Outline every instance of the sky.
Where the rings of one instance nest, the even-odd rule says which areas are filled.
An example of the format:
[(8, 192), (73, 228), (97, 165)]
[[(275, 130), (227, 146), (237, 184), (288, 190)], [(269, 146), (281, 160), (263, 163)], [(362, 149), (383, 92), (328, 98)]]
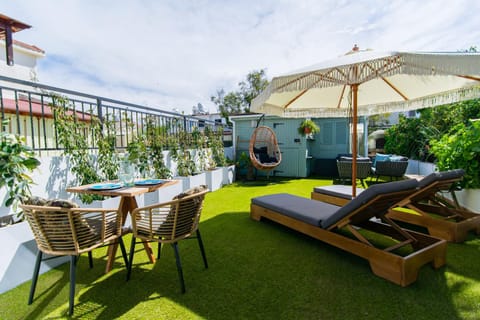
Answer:
[(362, 49), (372, 49), (378, 51), (460, 51), (474, 46), (480, 49), (480, 0), (275, 0), (189, 0), (11, 0), (0, 3), (0, 13), (33, 26), (13, 35), (14, 39), (38, 46), (46, 52), (46, 56), (38, 61), (38, 79), (40, 83), (144, 105), (162, 110), (175, 111), (191, 114), (193, 106), (201, 103), (206, 111), (213, 113), (218, 111), (209, 98), (222, 88), (227, 92), (238, 90), (238, 83), (245, 80), (247, 73), (265, 68), (268, 79), (291, 71), (345, 54), (356, 44)]

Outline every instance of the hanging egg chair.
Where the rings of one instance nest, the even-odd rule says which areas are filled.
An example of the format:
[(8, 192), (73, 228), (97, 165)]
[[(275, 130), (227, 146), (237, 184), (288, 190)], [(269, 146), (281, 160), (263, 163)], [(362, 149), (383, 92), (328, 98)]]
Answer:
[(267, 177), (269, 172), (277, 167), (281, 162), (281, 153), (278, 144), (276, 136), (273, 130), (266, 126), (258, 126), (254, 131), (250, 139), (249, 148), (249, 154), (252, 164), (256, 169), (260, 170), (267, 171)]

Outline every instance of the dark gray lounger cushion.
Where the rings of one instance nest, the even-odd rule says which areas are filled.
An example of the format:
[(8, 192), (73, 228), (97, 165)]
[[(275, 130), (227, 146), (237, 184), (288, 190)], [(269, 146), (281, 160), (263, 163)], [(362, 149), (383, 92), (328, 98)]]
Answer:
[(435, 172), (428, 175), (419, 181), (419, 188), (422, 188), (427, 186), (434, 182), (439, 181), (462, 178), (464, 174), (464, 170), (462, 169), (456, 169), (454, 170), (445, 171), (439, 172)]
[[(332, 185), (330, 186), (326, 186), (316, 187), (314, 188), (314, 192), (331, 196), (345, 199), (352, 200), (352, 188), (351, 186), (343, 185)], [(356, 194), (357, 196), (365, 189), (358, 188), (356, 188)]]
[(321, 227), (325, 229), (331, 226), (378, 195), (388, 193), (399, 191), (409, 190), (409, 189), (413, 190), (417, 188), (418, 184), (417, 180), (413, 179), (405, 180), (372, 185), (366, 189), (359, 195), (344, 206), (334, 214), (330, 216), (326, 219), (322, 221)]
[(321, 226), (322, 220), (326, 219), (339, 210), (340, 207), (322, 202), (284, 193), (278, 194), (268, 195), (254, 198), (250, 201), (254, 204), (268, 209), (315, 226)]
[(319, 226), (325, 229), (336, 223), (349, 214), (378, 195), (392, 192), (408, 190), (413, 190), (417, 188), (418, 182), (414, 179), (398, 181), (374, 185), (365, 190), (357, 197), (342, 207), (325, 203), (320, 201), (312, 200), (285, 193), (280, 194), (276, 194), (258, 197), (251, 200), (253, 204), (263, 207), (298, 220), (303, 221), (312, 225)]

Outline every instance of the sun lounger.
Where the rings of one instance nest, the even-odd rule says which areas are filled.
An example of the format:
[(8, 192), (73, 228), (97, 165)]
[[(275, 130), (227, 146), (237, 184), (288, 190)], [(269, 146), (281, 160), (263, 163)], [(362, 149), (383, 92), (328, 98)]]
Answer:
[[(406, 286), (416, 281), (420, 267), (427, 263), (431, 262), (436, 269), (445, 264), (446, 254), (446, 241), (427, 235), (402, 229), (394, 222), (385, 216), (391, 206), (415, 192), (418, 183), (415, 179), (372, 186), (364, 191), (360, 195), (343, 206), (338, 206), (318, 201), (287, 194), (276, 194), (252, 198), (250, 215), (252, 219), (258, 221), (262, 218), (266, 218), (361, 257), (367, 259), (374, 274), (402, 286)], [(378, 222), (370, 218), (378, 218), (386, 223)]]
[[(431, 235), (453, 242), (464, 242), (470, 230), (480, 234), (480, 215), (461, 206), (456, 201), (454, 195), (454, 190), (456, 183), (462, 179), (464, 174), (462, 169), (448, 171), (433, 173), (425, 177), (419, 181), (419, 190), (415, 193), (404, 199), (397, 204), (398, 207), (410, 209), (409, 211), (405, 210), (391, 209), (387, 216), (394, 220), (425, 227)], [(442, 194), (449, 193), (453, 194), (452, 199), (445, 198)]]

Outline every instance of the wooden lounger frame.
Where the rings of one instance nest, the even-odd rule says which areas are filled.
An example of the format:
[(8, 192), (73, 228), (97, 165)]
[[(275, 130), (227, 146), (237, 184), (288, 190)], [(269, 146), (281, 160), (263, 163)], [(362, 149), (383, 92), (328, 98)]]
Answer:
[(332, 204), (339, 206), (343, 206), (349, 202), (350, 200), (340, 197), (336, 197), (332, 195), (328, 194), (324, 194), (319, 192), (312, 191), (311, 194), (311, 199), (314, 200), (320, 201)]
[[(393, 198), (397, 201), (406, 197), (410, 192), (403, 191), (378, 195), (327, 229), (322, 228), (290, 217), (280, 213), (252, 203), (251, 207), (250, 216), (253, 220), (260, 221), (263, 217), (327, 243), (368, 260), (372, 271), (376, 275), (401, 286), (407, 286), (416, 281), (420, 267), (431, 262), (434, 268), (439, 268), (446, 263), (446, 253), (447, 241), (431, 236), (403, 229), (385, 215)], [(397, 244), (388, 248), (378, 248), (357, 231), (358, 227), (398, 240)], [(404, 257), (392, 251), (405, 246), (411, 246), (414, 251)], [(346, 228), (355, 237), (349, 237), (338, 232), (339, 230)], [(369, 219), (374, 216), (387, 223), (374, 222)]]
[(449, 191), (453, 184), (461, 179), (450, 179), (448, 180), (436, 181), (399, 202), (396, 206), (411, 209), (419, 214), (410, 213), (405, 211), (396, 210), (393, 206), (387, 216), (394, 220), (427, 228), (429, 234), (446, 240), (452, 242), (464, 242), (470, 230), (480, 234), (480, 214), (475, 213), (466, 208), (459, 205), (456, 201), (448, 199), (442, 196), (441, 192)]

